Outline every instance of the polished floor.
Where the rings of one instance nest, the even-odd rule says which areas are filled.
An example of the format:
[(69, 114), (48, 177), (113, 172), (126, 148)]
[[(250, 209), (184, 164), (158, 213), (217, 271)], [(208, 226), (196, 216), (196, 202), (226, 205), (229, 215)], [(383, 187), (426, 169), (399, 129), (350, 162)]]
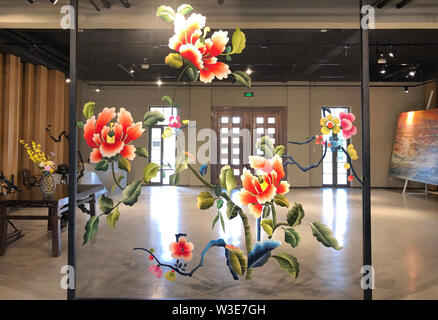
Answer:
[[(190, 278), (178, 276), (174, 282), (156, 278), (147, 271), (150, 263), (146, 255), (131, 249), (135, 247), (153, 248), (163, 261), (171, 261), (168, 245), (173, 241), (175, 233), (184, 232), (195, 247), (193, 261), (189, 263), (189, 268), (198, 263), (202, 249), (210, 239), (222, 238), (228, 243), (244, 248), (241, 220), (226, 221), (226, 234), (216, 226), (212, 231), (211, 224), (216, 213), (214, 209), (202, 212), (196, 209), (196, 197), (202, 188), (168, 187), (149, 187), (144, 189), (139, 203), (133, 207), (123, 207), (117, 227), (112, 230), (102, 219), (99, 233), (93, 242), (85, 246), (81, 246), (85, 217), (78, 211), (77, 298), (225, 298), (240, 299), (244, 298), (265, 299), (362, 299), (360, 284), (362, 256), (361, 191), (357, 189), (293, 189), (288, 195), (289, 201), (302, 203), (306, 213), (305, 222), (321, 221), (331, 227), (336, 237), (344, 247), (341, 251), (325, 248), (314, 239), (307, 223), (297, 228), (301, 235), (301, 244), (295, 250), (285, 243), (276, 251), (292, 253), (300, 261), (300, 276), (295, 280), (278, 267), (278, 263), (272, 259), (262, 268), (255, 270), (253, 280), (233, 281), (226, 269), (222, 250), (211, 249), (206, 256), (205, 264)], [(372, 193), (373, 266), (376, 273), (374, 299), (438, 299), (438, 274), (435, 269), (438, 264), (438, 197), (433, 195), (401, 195), (399, 190), (375, 189)], [(16, 221), (19, 228), (23, 230), (25, 237), (9, 247), (5, 256), (0, 258), (0, 299), (65, 299), (66, 293), (60, 287), (61, 267), (66, 264), (67, 233), (63, 231), (63, 255), (58, 258), (50, 258), (50, 234), (45, 231), (46, 225), (41, 221)], [(278, 212), (279, 220), (285, 219), (286, 209)], [(281, 232), (276, 232), (275, 239), (284, 240)], [(250, 218), (251, 225), (255, 227), (255, 219)]]

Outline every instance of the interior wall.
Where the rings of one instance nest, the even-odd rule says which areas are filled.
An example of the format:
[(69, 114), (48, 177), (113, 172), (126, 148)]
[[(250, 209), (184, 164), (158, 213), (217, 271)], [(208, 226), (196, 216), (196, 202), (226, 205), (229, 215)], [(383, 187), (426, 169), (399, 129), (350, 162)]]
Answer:
[(47, 154), (55, 152), (55, 160), (56, 164), (68, 163), (68, 149), (65, 143), (56, 143), (50, 139), (45, 130), (46, 125), (51, 124), (53, 133), (56, 137), (65, 128), (68, 121), (68, 97), (68, 86), (65, 81), (65, 75), (56, 70), (49, 70), (45, 67), (21, 62), (21, 58), (11, 55), (4, 55), (0, 53), (0, 137), (1, 141), (0, 150), (0, 169), (8, 179), (14, 174), (16, 183), (22, 169), (27, 168), (36, 175), (39, 171), (27, 156), (26, 151), (20, 144), (18, 140), (23, 139), (28, 143), (35, 142), (41, 144), (43, 150)]
[[(274, 107), (288, 107), (287, 139), (299, 141), (320, 133), (320, 125), (321, 107), (348, 106), (356, 116), (357, 135), (351, 140), (357, 150), (361, 155), (361, 88), (354, 84), (327, 87), (327, 84), (289, 83), (289, 87), (281, 83), (276, 86), (252, 88), (255, 95), (252, 99), (243, 97), (244, 88), (240, 87), (203, 86), (181, 87), (177, 89), (176, 101), (180, 103), (182, 118), (196, 121), (198, 130), (211, 127), (211, 106), (222, 106), (249, 107), (253, 106)], [(370, 87), (371, 107), (371, 149), (372, 187), (403, 187), (403, 181), (388, 176), (395, 131), (399, 113), (407, 111), (424, 109), (424, 86), (410, 87), (409, 93), (405, 93), (402, 87)], [(160, 97), (172, 94), (172, 87), (120, 86), (103, 87), (100, 93), (95, 93), (95, 87), (81, 83), (81, 105), (89, 101), (97, 102), (96, 112), (106, 106), (127, 107), (132, 113), (135, 121), (140, 121), (149, 106), (163, 105)], [(295, 187), (317, 187), (322, 186), (321, 167), (304, 173), (294, 166), (288, 166), (288, 180)], [(304, 146), (287, 145), (288, 154), (304, 165), (316, 162), (321, 158), (321, 146), (312, 143)], [(128, 180), (141, 176), (144, 159), (134, 159), (132, 172), (128, 175)], [(181, 185), (199, 185), (195, 177), (186, 173), (181, 178)], [(80, 138), (80, 147), (86, 159), (91, 150)], [(136, 144), (148, 146), (147, 132)], [(361, 175), (361, 160), (354, 163), (359, 175)], [(197, 141), (197, 147), (206, 142)], [(360, 186), (356, 182), (353, 186)]]

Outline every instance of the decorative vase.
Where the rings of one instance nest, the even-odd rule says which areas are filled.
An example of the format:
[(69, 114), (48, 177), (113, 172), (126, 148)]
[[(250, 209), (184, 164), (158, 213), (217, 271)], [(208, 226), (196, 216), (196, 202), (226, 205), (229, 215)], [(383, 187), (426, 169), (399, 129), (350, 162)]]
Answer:
[(44, 198), (51, 198), (54, 194), (56, 187), (56, 183), (53, 175), (51, 174), (47, 175), (43, 175), (43, 176), (40, 183), (40, 189), (42, 193)]

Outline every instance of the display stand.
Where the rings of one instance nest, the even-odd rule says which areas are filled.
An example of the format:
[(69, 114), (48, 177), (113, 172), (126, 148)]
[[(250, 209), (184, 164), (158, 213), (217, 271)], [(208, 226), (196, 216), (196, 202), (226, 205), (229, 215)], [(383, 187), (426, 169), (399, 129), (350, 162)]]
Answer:
[[(402, 195), (409, 194), (416, 194), (427, 195), (428, 193), (428, 188), (426, 183), (425, 185), (424, 192), (406, 192), (406, 191), (409, 181), (410, 180), (406, 179), (405, 182), (403, 190)], [(432, 100), (434, 92), (434, 90), (432, 90), (429, 98), (428, 105), (427, 104), (426, 110), (429, 110)]]

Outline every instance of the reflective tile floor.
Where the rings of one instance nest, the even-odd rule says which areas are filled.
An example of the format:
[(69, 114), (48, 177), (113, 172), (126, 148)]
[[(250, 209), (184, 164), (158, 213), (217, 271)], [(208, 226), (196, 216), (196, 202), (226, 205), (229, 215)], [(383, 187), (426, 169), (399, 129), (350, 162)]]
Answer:
[[(338, 251), (324, 247), (314, 239), (308, 225), (304, 223), (297, 228), (301, 235), (300, 245), (295, 249), (284, 243), (276, 252), (287, 252), (294, 255), (300, 263), (300, 273), (298, 279), (294, 279), (278, 267), (278, 263), (272, 259), (263, 267), (254, 271), (252, 281), (234, 281), (227, 270), (222, 249), (216, 248), (208, 251), (204, 265), (191, 278), (178, 276), (174, 282), (156, 278), (147, 270), (151, 263), (145, 254), (131, 250), (135, 247), (154, 248), (159, 258), (165, 261), (171, 261), (168, 245), (174, 240), (174, 233), (184, 232), (195, 246), (193, 259), (189, 264), (189, 269), (199, 262), (201, 251), (209, 240), (221, 238), (234, 245), (244, 247), (242, 227), (239, 217), (228, 222), (225, 218), (226, 234), (217, 226), (212, 230), (211, 225), (216, 213), (214, 209), (200, 212), (196, 207), (196, 197), (202, 188), (170, 187), (149, 187), (144, 189), (142, 197), (135, 207), (123, 207), (116, 229), (111, 229), (102, 218), (99, 233), (93, 242), (85, 246), (81, 246), (85, 217), (78, 211), (77, 298), (200, 298), (241, 299), (245, 298), (262, 299), (362, 299), (360, 284), (362, 256), (361, 191), (357, 189), (293, 189), (288, 196), (291, 202), (301, 202), (306, 212), (305, 222), (321, 221), (331, 227), (337, 239), (344, 248)], [(435, 269), (438, 262), (438, 196), (410, 195), (402, 196), (399, 190), (375, 189), (372, 194), (373, 265), (376, 273), (374, 299), (438, 299), (438, 274)], [(59, 270), (66, 264), (67, 244), (67, 232), (63, 232), (63, 256), (58, 258), (50, 258), (50, 234), (45, 231), (46, 225), (41, 221), (16, 221), (26, 236), (9, 247), (5, 256), (0, 258), (0, 299), (64, 299), (66, 295), (59, 285), (62, 275)], [(278, 220), (285, 220), (286, 210), (280, 210)], [(274, 238), (283, 240), (283, 232), (276, 231)], [(255, 220), (251, 215), (250, 224), (255, 231)]]

